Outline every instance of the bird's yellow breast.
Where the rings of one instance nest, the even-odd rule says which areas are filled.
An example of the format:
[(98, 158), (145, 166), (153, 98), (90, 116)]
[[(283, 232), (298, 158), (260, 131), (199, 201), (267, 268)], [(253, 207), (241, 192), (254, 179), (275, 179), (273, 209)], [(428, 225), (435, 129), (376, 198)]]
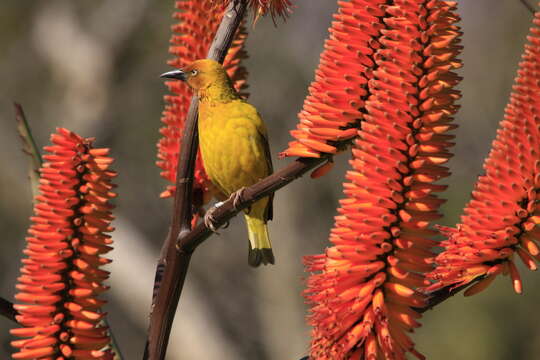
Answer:
[(266, 176), (270, 173), (265, 151), (266, 131), (262, 122), (254, 107), (241, 100), (235, 100), (225, 103), (206, 101), (201, 101), (199, 107), (199, 131), (200, 147), (204, 165), (211, 181), (227, 196), (244, 186), (250, 186)]

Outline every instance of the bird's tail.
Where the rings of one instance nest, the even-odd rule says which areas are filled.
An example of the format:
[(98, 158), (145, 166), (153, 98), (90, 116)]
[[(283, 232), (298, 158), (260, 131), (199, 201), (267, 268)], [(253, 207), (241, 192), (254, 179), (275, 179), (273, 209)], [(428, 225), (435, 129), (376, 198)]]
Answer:
[(265, 265), (270, 264), (274, 264), (274, 257), (270, 240), (268, 234), (267, 225), (263, 219), (259, 217), (246, 214), (245, 217), (248, 229), (249, 243), (249, 251), (248, 262), (250, 266), (256, 267), (260, 265), (261, 263)]

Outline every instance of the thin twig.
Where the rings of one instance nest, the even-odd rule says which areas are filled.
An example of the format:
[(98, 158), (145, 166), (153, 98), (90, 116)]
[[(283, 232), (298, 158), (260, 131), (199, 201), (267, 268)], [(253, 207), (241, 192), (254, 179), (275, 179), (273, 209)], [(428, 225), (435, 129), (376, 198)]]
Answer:
[(40, 152), (35, 142), (30, 128), (25, 116), (22, 106), (14, 101), (15, 113), (15, 118), (17, 122), (17, 130), (20, 136), (23, 147), (23, 152), (27, 154), (30, 159), (28, 172), (32, 190), (33, 200), (39, 193), (38, 187), (39, 185), (39, 170), (42, 164)]
[(521, 3), (534, 15), (536, 11), (534, 7), (530, 4), (529, 4), (527, 0), (520, 0)]
[[(185, 125), (181, 145), (178, 165), (173, 215), (170, 230), (161, 252), (156, 273), (156, 284), (154, 288), (155, 298), (152, 305), (148, 338), (143, 359), (158, 360), (164, 360), (171, 329), (191, 257), (191, 252), (178, 251), (176, 247), (176, 240), (183, 234), (187, 233), (191, 230), (193, 174), (195, 165), (195, 160), (198, 149), (197, 126), (197, 99), (193, 97)], [(230, 46), (235, 34), (244, 16), (247, 7), (246, 0), (231, 1), (224, 15), (208, 54), (208, 57), (222, 63)]]
[(12, 321), (17, 323), (17, 321), (15, 317), (18, 313), (17, 312), (14, 308), (12, 303), (9, 301), (5, 299), (0, 297), (0, 316), (4, 317)]

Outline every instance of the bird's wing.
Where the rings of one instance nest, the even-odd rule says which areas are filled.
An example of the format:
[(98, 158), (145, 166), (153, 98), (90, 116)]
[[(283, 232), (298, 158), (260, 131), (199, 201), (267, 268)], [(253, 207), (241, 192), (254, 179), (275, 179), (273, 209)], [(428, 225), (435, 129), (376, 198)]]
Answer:
[[(252, 120), (255, 125), (257, 132), (260, 137), (260, 143), (262, 144), (268, 169), (269, 170), (268, 175), (273, 174), (273, 169), (272, 158), (268, 140), (267, 130), (262, 118), (258, 112), (255, 107), (250, 104), (246, 103), (249, 107), (249, 116)], [(274, 194), (272, 193), (269, 197), (269, 199), (265, 214), (265, 220), (267, 221), (273, 219), (273, 202)]]
[[(263, 144), (265, 155), (266, 162), (269, 170), (269, 174), (273, 174), (273, 167), (270, 149), (268, 141), (267, 134), (259, 131), (258, 128), (258, 133), (262, 139), (261, 143)], [(266, 221), (273, 219), (273, 204), (274, 192), (269, 197), (268, 205), (266, 209), (265, 218)]]

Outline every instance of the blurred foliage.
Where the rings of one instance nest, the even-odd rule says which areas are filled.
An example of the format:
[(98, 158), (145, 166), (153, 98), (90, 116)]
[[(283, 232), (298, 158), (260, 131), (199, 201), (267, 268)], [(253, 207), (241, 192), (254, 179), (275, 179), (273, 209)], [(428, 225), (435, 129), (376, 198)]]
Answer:
[[(140, 358), (144, 344), (155, 260), (168, 226), (171, 203), (157, 198), (164, 184), (153, 161), (165, 88), (157, 75), (165, 72), (173, 1), (126, 0), (104, 1), (63, 0), (35, 1), (3, 0), (0, 4), (0, 165), (0, 228), (4, 235), (0, 247), (0, 295), (12, 299), (28, 218), (31, 213), (31, 196), (27, 178), (27, 162), (16, 132), (12, 102), (17, 101), (23, 104), (38, 145), (43, 146), (56, 126), (64, 126), (87, 137), (97, 136), (97, 146), (111, 147), (117, 161), (114, 168), (120, 173), (116, 228), (109, 305), (110, 321), (127, 360)], [(255, 270), (246, 266), (245, 227), (239, 218), (195, 253), (171, 340), (169, 359), (219, 358), (224, 359), (299, 359), (307, 352), (309, 331), (304, 320), (302, 255), (318, 253), (328, 244), (326, 240), (339, 198), (348, 155), (341, 155), (333, 172), (320, 180), (301, 179), (276, 194), (275, 219), (270, 225), (277, 265)], [(531, 17), (519, 0), (460, 1), (465, 49), (462, 89), (464, 96), (458, 119), (456, 154), (450, 165), (452, 171), (443, 224), (455, 224), (473, 186), (503, 113)], [(432, 359), (514, 360), (535, 358), (540, 350), (540, 337), (535, 310), (540, 298), (540, 288), (534, 286), (535, 274), (523, 270), (525, 295), (513, 295), (509, 279), (498, 280), (487, 291), (467, 300), (459, 296), (426, 313), (415, 338), (420, 351)], [(335, 5), (333, 1), (299, 0), (290, 20), (275, 27), (270, 19), (262, 19), (252, 30), (248, 41), (251, 101), (260, 111), (268, 124), (272, 151), (275, 157), (290, 139), (287, 131), (293, 128), (315, 68)], [(9, 357), (9, 322), (0, 319), (0, 359)], [(291, 160), (273, 160), (277, 169)]]

